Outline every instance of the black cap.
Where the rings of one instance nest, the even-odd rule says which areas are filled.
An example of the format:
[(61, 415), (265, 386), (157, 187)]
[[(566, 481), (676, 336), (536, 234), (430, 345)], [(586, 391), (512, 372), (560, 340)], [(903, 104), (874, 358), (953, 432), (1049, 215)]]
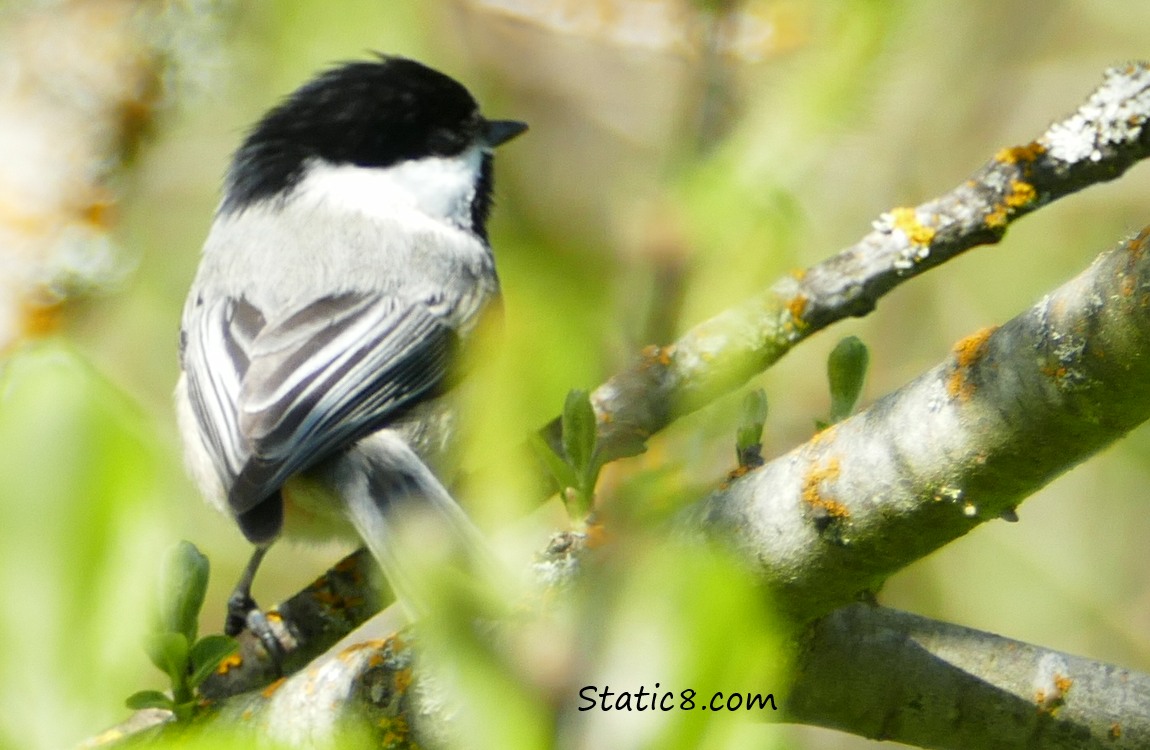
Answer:
[(254, 126), (235, 155), (226, 180), (226, 192), (222, 212), (236, 211), (265, 199), (286, 196), (302, 177), (306, 163), (311, 159), (369, 167), (381, 167), (428, 156), (452, 156), (479, 142), (493, 147), (523, 132), (527, 125), (512, 121), (487, 121), (480, 115), (477, 103), (465, 87), (453, 79), (412, 59), (382, 56), (377, 60), (346, 63), (328, 70), (302, 86), (270, 111)]

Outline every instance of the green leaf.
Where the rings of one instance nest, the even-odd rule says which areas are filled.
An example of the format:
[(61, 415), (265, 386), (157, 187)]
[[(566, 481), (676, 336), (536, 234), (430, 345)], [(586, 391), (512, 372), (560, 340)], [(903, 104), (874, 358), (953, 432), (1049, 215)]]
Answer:
[(169, 676), (172, 682), (174, 690), (183, 683), (188, 672), (189, 647), (186, 637), (181, 633), (166, 632), (150, 634), (145, 640), (145, 649), (150, 659), (154, 665)]
[(578, 475), (584, 475), (592, 465), (597, 437), (597, 426), (595, 414), (587, 391), (571, 390), (567, 396), (562, 417), (562, 435), (564, 452), (571, 466)]
[(862, 389), (869, 363), (869, 353), (865, 344), (855, 336), (848, 336), (839, 342), (829, 356), (827, 368), (831, 399), (830, 423), (835, 423), (851, 415)]
[(156, 690), (143, 690), (133, 694), (126, 699), (125, 704), (130, 710), (139, 710), (149, 708), (157, 708), (169, 710), (173, 710), (174, 704), (172, 700), (168, 695)]
[(761, 388), (750, 391), (744, 398), (742, 405), (741, 418), (736, 437), (736, 450), (739, 466), (744, 467), (760, 466), (763, 462), (761, 453), (763, 428), (768, 412), (768, 404), (765, 392)]
[(161, 571), (159, 598), (159, 626), (161, 631), (183, 634), (188, 644), (195, 641), (198, 629), (198, 616), (203, 604), (210, 574), (210, 562), (191, 542), (181, 541), (166, 554)]
[(529, 443), (534, 453), (551, 475), (555, 482), (557, 490), (561, 492), (567, 488), (575, 486), (576, 482), (576, 475), (568, 463), (552, 449), (550, 445), (542, 435), (535, 433), (530, 436)]
[(191, 699), (177, 703), (173, 702), (172, 709), (178, 722), (189, 722), (194, 716), (198, 701)]
[(192, 673), (188, 681), (192, 688), (196, 688), (208, 677), (215, 672), (221, 662), (239, 648), (236, 640), (230, 637), (222, 635), (209, 635), (195, 643), (190, 652), (190, 660), (192, 668)]

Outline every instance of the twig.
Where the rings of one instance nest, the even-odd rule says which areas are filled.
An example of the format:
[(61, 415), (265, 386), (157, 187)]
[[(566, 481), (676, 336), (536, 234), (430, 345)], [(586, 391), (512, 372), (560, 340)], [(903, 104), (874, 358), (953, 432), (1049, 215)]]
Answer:
[[(1106, 71), (1104, 82), (1073, 115), (1051, 126), (1037, 141), (999, 151), (993, 159), (950, 192), (914, 208), (896, 208), (879, 217), (872, 230), (858, 242), (825, 261), (779, 281), (763, 293), (691, 329), (670, 346), (649, 346), (633, 367), (611, 378), (592, 393), (592, 401), (600, 420), (600, 437), (605, 454), (618, 457), (631, 453), (637, 440), (645, 440), (677, 418), (700, 408), (775, 363), (799, 342), (837, 321), (870, 312), (881, 297), (901, 283), (976, 246), (999, 241), (1012, 221), (1050, 202), (1094, 184), (1114, 179), (1150, 153), (1150, 130), (1144, 127), (1150, 115), (1150, 64), (1138, 63)], [(558, 420), (547, 427), (548, 437), (557, 445)]]

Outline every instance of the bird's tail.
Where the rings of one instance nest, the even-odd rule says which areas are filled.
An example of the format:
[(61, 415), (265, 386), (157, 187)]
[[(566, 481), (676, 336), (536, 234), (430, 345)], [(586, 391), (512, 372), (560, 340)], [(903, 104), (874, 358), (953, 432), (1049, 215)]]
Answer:
[(369, 550), (378, 561), (394, 593), (412, 618), (423, 618), (434, 608), (437, 584), (493, 585), (499, 568), (493, 553), (478, 530), (439, 480), (401, 437), (383, 429), (362, 441), (338, 459), (334, 467), (335, 479), (349, 519)]

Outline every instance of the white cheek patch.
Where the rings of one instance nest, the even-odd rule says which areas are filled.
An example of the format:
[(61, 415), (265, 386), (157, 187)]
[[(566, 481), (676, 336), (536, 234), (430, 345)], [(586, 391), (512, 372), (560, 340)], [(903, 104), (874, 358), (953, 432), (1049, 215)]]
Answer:
[(474, 146), (458, 155), (451, 157), (427, 157), (381, 168), (313, 162), (308, 167), (304, 178), (299, 184), (298, 200), (322, 203), (329, 207), (371, 215), (392, 218), (398, 213), (413, 211), (466, 228), (471, 227), (471, 206), (483, 157), (483, 147)]

